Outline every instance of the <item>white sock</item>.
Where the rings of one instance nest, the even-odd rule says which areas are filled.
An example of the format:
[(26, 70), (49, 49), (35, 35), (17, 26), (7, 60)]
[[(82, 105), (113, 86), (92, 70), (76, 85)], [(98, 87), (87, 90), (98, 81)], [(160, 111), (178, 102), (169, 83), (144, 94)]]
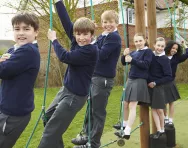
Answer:
[(165, 119), (168, 119), (168, 116), (165, 116)]
[(131, 131), (131, 128), (128, 126), (127, 125), (124, 131), (125, 135), (130, 135)]
[(123, 126), (126, 127), (128, 122), (129, 121), (123, 121)]
[(159, 132), (164, 133), (165, 132), (164, 129), (160, 129), (162, 130)]
[(171, 118), (169, 118), (169, 122), (172, 122), (173, 124), (173, 119)]

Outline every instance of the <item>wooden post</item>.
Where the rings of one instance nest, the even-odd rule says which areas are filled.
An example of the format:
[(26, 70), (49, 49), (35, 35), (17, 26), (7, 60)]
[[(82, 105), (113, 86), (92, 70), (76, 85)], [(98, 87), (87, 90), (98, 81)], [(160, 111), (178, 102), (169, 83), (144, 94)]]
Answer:
[[(143, 124), (140, 128), (140, 142), (141, 148), (149, 148), (149, 136), (150, 132), (149, 115), (149, 107), (147, 106), (140, 106), (140, 122), (143, 122)], [(134, 0), (135, 14), (135, 19), (136, 23), (135, 30), (136, 33), (141, 32), (141, 33), (146, 34), (145, 21), (145, 4), (144, 0)]]
[[(147, 12), (148, 28), (148, 36), (149, 46), (152, 50), (153, 46), (153, 44), (154, 44), (157, 37), (157, 32), (156, 17), (156, 1), (154, 0), (147, 0)], [(157, 131), (153, 118), (151, 113), (152, 125), (152, 133), (155, 133)]]

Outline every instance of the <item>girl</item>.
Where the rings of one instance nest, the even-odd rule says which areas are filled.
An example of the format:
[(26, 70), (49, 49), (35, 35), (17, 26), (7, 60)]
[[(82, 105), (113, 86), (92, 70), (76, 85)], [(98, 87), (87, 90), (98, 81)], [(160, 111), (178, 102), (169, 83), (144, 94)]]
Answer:
[(166, 46), (165, 48), (165, 52), (168, 57), (170, 60), (171, 67), (172, 71), (172, 81), (165, 85), (164, 90), (165, 88), (165, 103), (168, 104), (169, 104), (169, 120), (168, 117), (166, 109), (165, 112), (165, 124), (167, 124), (171, 126), (173, 126), (174, 107), (174, 101), (175, 101), (180, 98), (180, 96), (175, 83), (174, 81), (177, 68), (178, 64), (185, 61), (188, 57), (188, 49), (185, 43), (183, 44), (186, 49), (186, 53), (184, 54), (182, 54), (182, 49), (180, 45), (177, 42), (173, 41), (169, 41)]
[(154, 46), (154, 53), (149, 71), (149, 75), (148, 84), (151, 101), (152, 115), (157, 129), (157, 133), (155, 133), (153, 137), (154, 139), (158, 139), (164, 132), (164, 115), (165, 103), (164, 88), (164, 84), (170, 81), (171, 79), (172, 74), (169, 60), (165, 54), (164, 50), (165, 46), (165, 39), (161, 37), (157, 38), (155, 43)]
[[(126, 94), (124, 106), (124, 120), (123, 125), (125, 129), (123, 135), (122, 135), (120, 131), (115, 132), (115, 136), (126, 138), (124, 139), (129, 139), (130, 137), (131, 128), (133, 124), (136, 117), (136, 107), (138, 103), (139, 102), (146, 103), (150, 103), (149, 93), (148, 90), (147, 83), (149, 67), (152, 60), (152, 54), (153, 56), (152, 50), (145, 46), (146, 42), (144, 35), (141, 33), (137, 33), (134, 37), (134, 43), (137, 49), (137, 50), (134, 51), (130, 53), (129, 48), (125, 48), (122, 58), (122, 64), (125, 65), (126, 63), (131, 64), (129, 75), (127, 82), (126, 91), (125, 89)], [(113, 126), (117, 128), (118, 125)]]

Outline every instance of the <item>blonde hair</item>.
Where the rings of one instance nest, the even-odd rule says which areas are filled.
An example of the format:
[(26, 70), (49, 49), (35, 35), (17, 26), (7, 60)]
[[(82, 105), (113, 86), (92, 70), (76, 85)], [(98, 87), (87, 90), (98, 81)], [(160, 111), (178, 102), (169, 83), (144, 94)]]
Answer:
[(146, 41), (145, 42), (144, 46), (149, 46), (148, 41), (147, 43), (147, 39), (144, 33), (138, 32), (140, 33), (136, 33), (134, 36), (134, 39), (137, 35), (138, 36), (144, 37), (142, 38)]
[(101, 16), (101, 22), (104, 20), (110, 20), (114, 19), (117, 24), (119, 24), (119, 17), (118, 13), (114, 10), (107, 10), (103, 12)]
[(164, 41), (165, 43), (165, 39), (162, 37), (158, 37), (157, 39), (156, 37), (155, 44), (158, 42), (156, 41)]
[(75, 33), (77, 32), (82, 33), (91, 32), (91, 35), (93, 35), (95, 31), (95, 25), (93, 21), (88, 18), (84, 17), (80, 17), (82, 18), (77, 19), (75, 23), (74, 22), (73, 31)]

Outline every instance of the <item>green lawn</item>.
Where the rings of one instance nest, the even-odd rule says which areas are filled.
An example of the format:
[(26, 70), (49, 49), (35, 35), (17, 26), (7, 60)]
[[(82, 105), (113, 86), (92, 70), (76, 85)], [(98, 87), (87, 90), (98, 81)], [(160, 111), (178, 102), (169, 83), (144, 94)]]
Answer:
[[(113, 128), (112, 130), (112, 125), (116, 123), (118, 120), (119, 115), (120, 99), (122, 92), (122, 86), (116, 86), (112, 91), (111, 95), (109, 99), (109, 103), (107, 107), (108, 117), (107, 115), (106, 123), (104, 131), (104, 134), (108, 135), (105, 139), (107, 139), (104, 141), (108, 141), (108, 136), (109, 136), (109, 141), (112, 134)], [(14, 147), (15, 148), (24, 148), (31, 133), (38, 118), (41, 111), (43, 101), (43, 97), (44, 89), (35, 89), (35, 109), (32, 114), (32, 118), (28, 126), (19, 139)], [(77, 115), (70, 126), (65, 134), (64, 133), (64, 138), (65, 148), (72, 148), (73, 146), (70, 141), (71, 139), (77, 135), (80, 131), (83, 123), (85, 112), (86, 105), (84, 107)], [(29, 146), (29, 148), (37, 148), (38, 145), (44, 128), (42, 123), (41, 120), (37, 128)], [(47, 95), (46, 108), (49, 105), (55, 96), (59, 89), (60, 88), (49, 88), (47, 91)], [(186, 84), (179, 84), (178, 86), (182, 99), (184, 99), (188, 100), (188, 94), (186, 93), (188, 89), (188, 85)], [(118, 146), (113, 146), (113, 148), (117, 147)], [(108, 134), (110, 131), (110, 135)]]

